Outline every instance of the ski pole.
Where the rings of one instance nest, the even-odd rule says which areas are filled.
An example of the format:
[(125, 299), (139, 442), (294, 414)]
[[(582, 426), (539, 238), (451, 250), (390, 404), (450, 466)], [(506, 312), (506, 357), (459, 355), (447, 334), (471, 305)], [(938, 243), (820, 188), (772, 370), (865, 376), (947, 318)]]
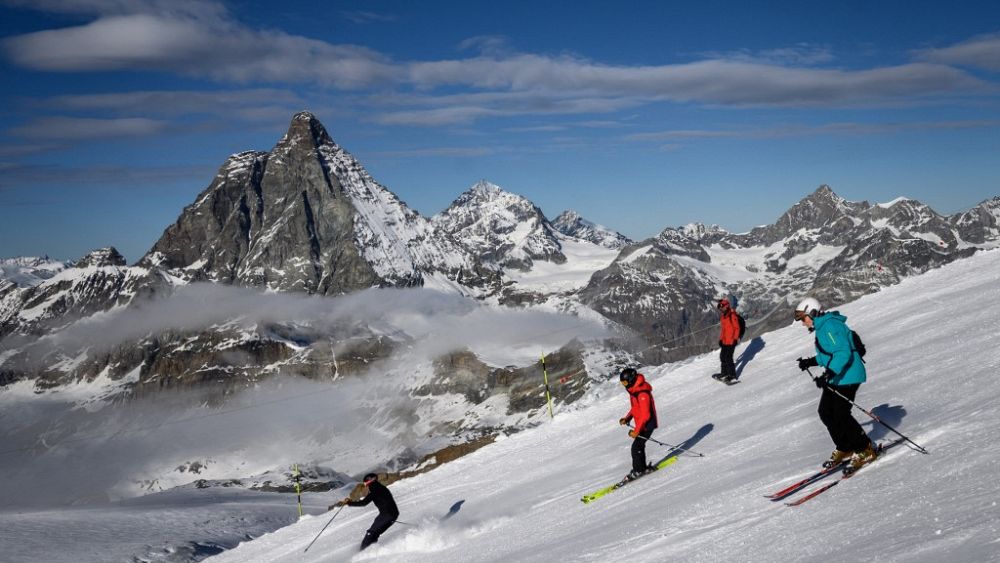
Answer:
[[(929, 452), (922, 446), (916, 443), (908, 437), (904, 435), (894, 428), (880, 419), (879, 417), (865, 409), (852, 400), (842, 394), (824, 381), (823, 386), (851, 404), (865, 414), (916, 447), (920, 453), (928, 454)], [(815, 381), (816, 380), (808, 366), (806, 370), (811, 378)]]
[(414, 527), (418, 527), (418, 525), (400, 521), (399, 520), (395, 520), (394, 523), (410, 526)]
[[(639, 435), (635, 437), (639, 438), (656, 443), (663, 446), (668, 447), (686, 452), (694, 455), (698, 457), (705, 457), (704, 454), (696, 452), (692, 450), (683, 447), (662, 442), (659, 441), (650, 437), (646, 437)], [(627, 425), (629, 429), (634, 429), (632, 425)]]
[(310, 547), (318, 540), (320, 536), (336, 517), (343, 509), (347, 505), (342, 505), (334, 514), (324, 527), (320, 531), (317, 535), (304, 550), (303, 553), (307, 552)]

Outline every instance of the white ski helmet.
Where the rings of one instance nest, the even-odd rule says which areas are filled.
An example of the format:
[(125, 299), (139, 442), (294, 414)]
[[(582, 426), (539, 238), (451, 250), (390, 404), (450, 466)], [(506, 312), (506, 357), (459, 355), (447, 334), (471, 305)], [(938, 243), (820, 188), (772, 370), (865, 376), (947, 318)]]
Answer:
[(807, 297), (796, 307), (795, 314), (796, 321), (798, 320), (803, 316), (807, 315), (811, 317), (816, 317), (821, 311), (822, 307), (818, 300), (811, 297)]

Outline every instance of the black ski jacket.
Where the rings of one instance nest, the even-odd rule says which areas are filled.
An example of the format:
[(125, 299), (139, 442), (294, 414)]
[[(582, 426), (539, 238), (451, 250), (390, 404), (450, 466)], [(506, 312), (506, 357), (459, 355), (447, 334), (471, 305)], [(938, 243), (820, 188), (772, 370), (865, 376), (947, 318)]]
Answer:
[(399, 512), (397, 506), (389, 489), (380, 483), (376, 481), (368, 485), (369, 493), (365, 497), (358, 501), (352, 501), (347, 504), (353, 507), (362, 507), (374, 502), (380, 514), (390, 515), (394, 518), (398, 516)]

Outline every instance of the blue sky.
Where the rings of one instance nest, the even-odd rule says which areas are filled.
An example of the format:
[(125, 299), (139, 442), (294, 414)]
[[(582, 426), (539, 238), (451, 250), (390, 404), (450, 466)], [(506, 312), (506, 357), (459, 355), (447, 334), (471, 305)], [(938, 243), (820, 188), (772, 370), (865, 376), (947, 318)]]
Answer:
[(427, 217), (438, 212), (477, 181), (484, 178), (535, 201), (551, 219), (567, 208), (640, 240), (665, 228), (699, 220), (739, 232), (768, 222), (823, 183), (848, 200), (888, 201), (902, 195), (919, 199), (942, 213), (960, 212), (1000, 192), (1000, 2), (592, 2), (358, 1), (0, 0), (0, 257), (44, 254), (70, 260), (100, 246), (114, 245), (135, 262), (209, 182), (228, 155), (245, 149), (270, 150), (298, 110), (315, 112), (337, 142), (358, 157), (374, 177)]

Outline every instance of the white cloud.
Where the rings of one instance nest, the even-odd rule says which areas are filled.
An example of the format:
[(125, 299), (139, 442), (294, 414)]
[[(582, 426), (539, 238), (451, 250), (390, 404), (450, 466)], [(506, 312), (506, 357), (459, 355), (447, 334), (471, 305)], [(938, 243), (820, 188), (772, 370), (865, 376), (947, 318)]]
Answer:
[(392, 22), (396, 20), (396, 17), (392, 15), (360, 10), (347, 10), (341, 11), (341, 15), (354, 23), (360, 24)]
[(3, 44), (7, 57), (20, 66), (45, 71), (74, 71), (158, 70), (235, 82), (315, 82), (345, 89), (369, 86), (390, 81), (395, 71), (380, 55), (366, 48), (349, 45), (335, 45), (278, 31), (260, 31), (249, 29), (229, 19), (188, 14), (162, 14), (134, 13), (122, 15), (104, 15), (85, 25), (36, 32), (7, 38)]
[(992, 71), (1000, 71), (1000, 33), (976, 37), (949, 47), (919, 51), (918, 56), (925, 60), (940, 63), (975, 67)]
[(94, 16), (90, 23), (10, 37), (2, 43), (8, 59), (24, 67), (47, 71), (156, 70), (237, 83), (308, 83), (338, 90), (356, 90), (369, 95), (368, 104), (398, 105), (400, 109), (379, 114), (372, 120), (386, 124), (435, 126), (517, 115), (605, 113), (652, 103), (687, 103), (741, 107), (814, 107), (910, 103), (936, 97), (993, 93), (992, 84), (950, 64), (963, 64), (1000, 69), (1000, 37), (984, 36), (956, 46), (919, 53), (919, 62), (864, 69), (816, 68), (834, 59), (829, 47), (800, 44), (766, 50), (723, 53), (689, 63), (658, 65), (609, 65), (570, 55), (546, 55), (512, 52), (502, 36), (479, 36), (464, 41), (459, 47), (477, 49), (480, 55), (449, 60), (399, 61), (357, 45), (340, 45), (272, 29), (253, 29), (236, 20), (220, 2), (198, 1), (181, 2), (124, 0), (43, 0), (38, 3), (16, 2), (37, 9)]
[(269, 89), (250, 89), (246, 90), (201, 91), (193, 90), (163, 91), (134, 91), (130, 92), (55, 96), (40, 100), (35, 104), (44, 108), (62, 111), (106, 111), (118, 114), (137, 114), (180, 115), (198, 113), (222, 114), (259, 111), (281, 105), (282, 117), (287, 119), (289, 114), (287, 107), (302, 107), (305, 103), (301, 97), (289, 90)]
[(426, 148), (407, 150), (383, 151), (372, 153), (373, 156), (392, 157), (470, 157), (489, 156), (498, 152), (496, 149), (488, 147), (430, 147)]
[[(945, 121), (933, 121), (878, 123), (841, 122), (813, 126), (801, 125), (788, 125), (776, 127), (737, 129), (699, 130), (670, 130), (650, 132), (627, 135), (624, 139), (632, 141), (649, 141), (656, 142), (724, 138), (759, 139), (786, 138), (825, 135), (857, 135), (894, 134), (909, 131), (984, 128), (1000, 128), (1000, 120), (947, 120)], [(668, 145), (676, 149), (677, 145)]]
[(145, 136), (157, 134), (166, 131), (170, 126), (168, 122), (144, 118), (100, 119), (56, 116), (37, 118), (24, 125), (9, 130), (8, 132), (16, 136), (33, 140), (54, 140), (67, 141), (104, 138)]

